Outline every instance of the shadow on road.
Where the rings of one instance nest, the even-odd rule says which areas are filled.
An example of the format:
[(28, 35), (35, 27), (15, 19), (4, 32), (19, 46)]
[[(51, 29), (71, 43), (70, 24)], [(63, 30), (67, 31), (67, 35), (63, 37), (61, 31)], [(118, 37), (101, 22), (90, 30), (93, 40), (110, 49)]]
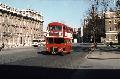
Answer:
[(42, 79), (115, 79), (115, 78), (119, 79), (120, 77), (119, 75), (120, 71), (120, 70), (105, 70), (99, 69), (101, 70), (89, 69), (71, 69), (55, 68), (49, 68), (39, 67), (29, 66), (25, 66), (9, 65), (0, 65), (0, 77), (3, 79), (7, 78), (11, 79), (15, 78), (16, 79), (20, 78), (23, 79), (27, 78), (26, 79), (30, 78), (35, 79), (37, 78)]
[(88, 47), (74, 46), (72, 48), (74, 53), (75, 52), (82, 52), (80, 51), (85, 52), (91, 51), (90, 50), (90, 48)]
[(46, 51), (41, 51), (36, 53), (39, 53), (37, 54), (48, 55), (55, 55), (64, 56), (68, 54), (71, 54), (69, 53), (63, 54), (59, 53), (59, 52), (54, 54), (50, 53), (49, 53)]
[[(90, 48), (88, 47), (83, 47), (77, 46), (73, 46), (72, 48), (72, 52), (71, 53), (81, 52), (79, 53), (84, 52), (89, 52), (90, 50)], [(65, 56), (60, 54), (62, 53), (52, 54), (51, 54), (45, 51), (39, 51), (36, 53), (46, 55), (56, 55)], [(67, 55), (66, 53), (65, 55)], [(69, 53), (68, 52), (68, 54), (69, 54)]]
[(40, 52), (36, 52), (39, 54), (47, 55), (45, 51), (38, 51)]
[(104, 48), (99, 48), (98, 47), (99, 51), (103, 52), (101, 51), (108, 52), (116, 51), (120, 52), (120, 49), (112, 47), (106, 47)]

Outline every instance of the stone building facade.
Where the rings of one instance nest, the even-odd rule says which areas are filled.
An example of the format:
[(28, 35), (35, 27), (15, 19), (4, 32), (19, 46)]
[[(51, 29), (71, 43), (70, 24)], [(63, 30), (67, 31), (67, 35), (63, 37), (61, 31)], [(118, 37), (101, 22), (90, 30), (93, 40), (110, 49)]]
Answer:
[(119, 26), (120, 18), (118, 14), (117, 15), (117, 11), (114, 11), (112, 12), (109, 11), (105, 13), (105, 25), (106, 33), (106, 37), (105, 41), (109, 43), (109, 42), (118, 43), (119, 41), (119, 39), (118, 39), (120, 36), (118, 35), (120, 31), (118, 30), (120, 29)]
[(14, 47), (27, 46), (31, 46), (32, 40), (35, 39), (41, 38), (43, 31), (43, 16), (39, 13), (35, 11), (29, 9), (25, 10), (18, 10), (14, 8), (13, 8), (1, 3), (0, 6), (0, 44), (4, 43), (6, 47)]

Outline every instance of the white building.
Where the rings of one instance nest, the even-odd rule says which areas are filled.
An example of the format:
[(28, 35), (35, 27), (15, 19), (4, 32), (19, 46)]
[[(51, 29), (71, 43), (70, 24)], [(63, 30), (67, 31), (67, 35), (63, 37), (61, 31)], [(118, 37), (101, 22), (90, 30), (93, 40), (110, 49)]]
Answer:
[(0, 39), (0, 43), (5, 43), (5, 46), (8, 47), (12, 47), (27, 46), (31, 46), (32, 39), (36, 38), (40, 38), (42, 36), (43, 32), (43, 17), (40, 13), (29, 9), (25, 10), (18, 10), (14, 8), (8, 6), (1, 3), (0, 6), (0, 32), (1, 36)]

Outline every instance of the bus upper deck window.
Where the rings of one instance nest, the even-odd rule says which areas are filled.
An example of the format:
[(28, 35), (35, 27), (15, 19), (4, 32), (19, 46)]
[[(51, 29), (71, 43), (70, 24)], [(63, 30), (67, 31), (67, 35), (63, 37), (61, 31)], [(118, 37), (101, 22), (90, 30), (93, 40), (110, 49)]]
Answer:
[(60, 26), (56, 26), (56, 30), (61, 30), (63, 28)]

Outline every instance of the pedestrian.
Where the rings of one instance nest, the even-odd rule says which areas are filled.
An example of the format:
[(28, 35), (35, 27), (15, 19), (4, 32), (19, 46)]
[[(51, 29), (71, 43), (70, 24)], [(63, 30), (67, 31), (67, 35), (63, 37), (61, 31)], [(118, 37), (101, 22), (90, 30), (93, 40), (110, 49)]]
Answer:
[(0, 46), (0, 51), (4, 48), (4, 44), (3, 42), (1, 48)]
[(110, 47), (113, 47), (113, 42), (110, 42), (109, 46), (110, 44)]
[(25, 46), (25, 43), (23, 43), (23, 46)]
[(5, 43), (2, 43), (2, 47), (3, 49), (5, 45), (3, 44)]

